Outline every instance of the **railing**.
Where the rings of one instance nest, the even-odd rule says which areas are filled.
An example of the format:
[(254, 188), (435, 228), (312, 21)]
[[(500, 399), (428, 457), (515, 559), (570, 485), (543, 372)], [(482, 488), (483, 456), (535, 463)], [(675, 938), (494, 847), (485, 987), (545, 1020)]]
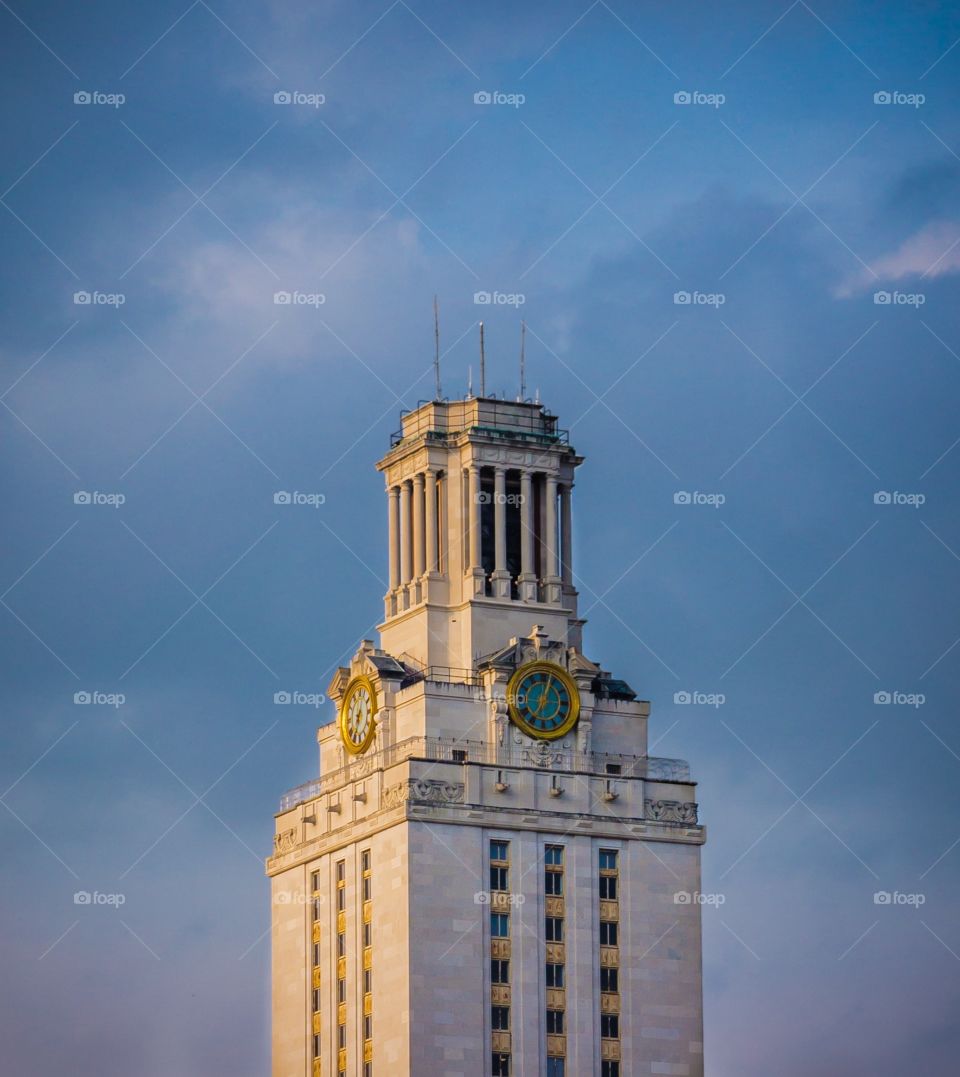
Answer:
[(414, 737), (353, 761), (345, 767), (292, 789), (281, 798), (280, 811), (286, 811), (327, 791), (341, 787), (350, 780), (359, 780), (371, 773), (410, 759), (461, 764), (477, 763), (507, 768), (522, 767), (585, 773), (602, 776), (643, 778), (651, 781), (690, 782), (689, 764), (682, 759), (602, 753), (582, 753), (560, 747), (552, 742), (543, 742), (523, 748), (501, 748), (488, 742), (449, 738), (432, 738)]

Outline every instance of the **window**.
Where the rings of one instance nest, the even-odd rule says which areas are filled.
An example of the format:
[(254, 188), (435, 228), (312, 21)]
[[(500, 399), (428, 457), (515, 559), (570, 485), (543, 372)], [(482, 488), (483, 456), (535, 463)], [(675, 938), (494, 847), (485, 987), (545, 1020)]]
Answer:
[(490, 841), (490, 861), (508, 861), (508, 843), (504, 841)]
[(601, 849), (599, 856), (599, 865), (601, 870), (617, 870), (618, 864), (618, 850)]
[(601, 1014), (601, 1037), (605, 1039), (615, 1039), (619, 1038), (619, 1016), (615, 1014)]
[(619, 972), (618, 968), (611, 968), (601, 967), (600, 972), (600, 983), (601, 991), (606, 992), (618, 992), (619, 988)]
[(507, 914), (499, 913), (491, 913), (491, 936), (497, 938), (505, 938), (509, 936), (509, 918)]
[(603, 900), (617, 900), (617, 888), (618, 878), (614, 875), (601, 875), (599, 878), (599, 897)]
[(509, 960), (491, 959), (491, 983), (496, 984), (509, 984)]
[(339, 884), (345, 881), (345, 861), (341, 860), (336, 863), (336, 879)]
[(362, 880), (362, 900), (367, 901), (371, 900), (372, 892), (372, 881), (369, 876), (365, 876)]
[(510, 1025), (510, 1019), (509, 1007), (493, 1005), (491, 1009), (491, 1026), (494, 1031), (509, 1031)]
[(546, 986), (549, 988), (564, 988), (564, 964), (547, 963), (546, 968)]
[(510, 1077), (510, 1056), (507, 1054), (494, 1053), (492, 1057), (492, 1073), (493, 1077)]
[(372, 1039), (372, 1015), (365, 1015), (363, 1025), (363, 1037), (366, 1041)]
[(372, 1069), (372, 1062), (364, 1062), (364, 1077), (372, 1077), (373, 1070)]
[(321, 993), (319, 989), (314, 989), (312, 993), (312, 1001), (313, 1011), (316, 1012), (320, 1011), (321, 1005)]
[(346, 945), (345, 941), (346, 937), (344, 933), (338, 933), (337, 938), (337, 957), (345, 957), (345, 951)]
[(555, 870), (551, 870), (548, 868), (545, 872), (545, 894), (549, 896), (561, 896), (563, 893), (563, 874)]
[(313, 1035), (313, 1058), (319, 1058), (321, 1054), (321, 1037), (318, 1035)]
[(548, 1009), (546, 1012), (546, 1030), (548, 1034), (563, 1034), (564, 1028), (564, 1012), (559, 1010), (554, 1010)]
[(622, 772), (622, 765), (618, 764), (606, 763), (606, 773), (610, 775), (620, 775)]
[(363, 982), (363, 994), (369, 994), (372, 990), (372, 970), (366, 968), (363, 972), (362, 984)]
[(465, 763), (467, 760), (467, 751), (462, 749), (453, 749), (451, 752), (452, 761), (456, 763)]
[(363, 942), (362, 944), (364, 948), (372, 946), (372, 924), (369, 922), (364, 922), (362, 930), (362, 936)]
[(600, 944), (607, 946), (618, 946), (618, 923), (611, 921), (600, 921)]
[(313, 948), (313, 966), (319, 966), (321, 962), (320, 951), (320, 943), (314, 943)]
[(337, 911), (344, 911), (345, 907), (345, 895), (346, 893), (344, 885), (339, 885), (337, 889)]
[(547, 1077), (565, 1077), (565, 1059), (562, 1057), (548, 1057), (547, 1062)]
[(311, 874), (311, 888), (314, 893), (320, 890), (320, 871), (313, 871)]
[(601, 1077), (620, 1077), (620, 1062), (618, 1061), (603, 1061), (601, 1064)]
[(321, 913), (323, 902), (323, 898), (319, 896), (312, 901), (313, 917), (314, 920), (321, 920)]
[(490, 890), (496, 892), (504, 892), (509, 890), (508, 877), (508, 868), (503, 866), (491, 865), (489, 870), (490, 884)]
[(338, 980), (338, 1003), (342, 1003), (346, 1002), (346, 980), (342, 978)]
[(371, 870), (371, 857), (370, 850), (364, 850), (361, 854), (361, 866), (362, 872), (366, 873)]
[(545, 918), (545, 933), (546, 941), (551, 942), (563, 942), (563, 919), (558, 917), (551, 917), (549, 916)]
[(546, 865), (555, 866), (563, 866), (563, 859), (564, 847), (555, 845), (546, 845), (545, 850), (544, 861)]
[(342, 1024), (338, 1026), (338, 1049), (345, 1049), (347, 1045), (346, 1026)]

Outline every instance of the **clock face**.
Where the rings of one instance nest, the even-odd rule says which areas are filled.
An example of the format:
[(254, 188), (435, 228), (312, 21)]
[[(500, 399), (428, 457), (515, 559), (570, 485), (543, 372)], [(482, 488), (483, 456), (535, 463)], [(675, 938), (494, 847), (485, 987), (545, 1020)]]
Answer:
[(508, 685), (507, 698), (511, 719), (524, 732), (537, 739), (550, 740), (563, 736), (574, 726), (579, 716), (580, 701), (576, 684), (567, 672), (560, 666), (550, 662), (539, 661), (527, 664), (515, 672)]
[(368, 748), (376, 727), (375, 717), (377, 709), (375, 688), (369, 678), (360, 676), (353, 679), (350, 683), (341, 703), (339, 723), (341, 736), (346, 747), (352, 754), (360, 754)]

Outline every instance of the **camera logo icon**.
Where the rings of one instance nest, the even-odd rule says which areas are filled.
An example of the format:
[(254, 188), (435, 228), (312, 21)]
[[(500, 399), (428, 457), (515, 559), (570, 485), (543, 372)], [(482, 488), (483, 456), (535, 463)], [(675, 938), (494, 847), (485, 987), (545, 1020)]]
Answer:
[(675, 305), (687, 305), (691, 303), (691, 293), (684, 291), (674, 292), (673, 301)]
[(91, 494), (86, 491), (76, 491), (73, 496), (73, 503), (77, 505), (87, 505), (91, 504)]
[(73, 94), (73, 99), (74, 103), (83, 105), (90, 104), (92, 100), (91, 93), (87, 91), (78, 91)]
[(673, 503), (677, 505), (687, 505), (691, 504), (691, 494), (686, 491), (676, 491), (673, 496)]
[(490, 292), (481, 291), (474, 294), (473, 300), (476, 305), (489, 305), (492, 300), (492, 296)]
[(274, 293), (273, 302), (277, 305), (290, 305), (292, 300), (292, 295), (290, 292), (282, 291)]
[(91, 703), (91, 696), (89, 692), (85, 691), (79, 691), (74, 693), (73, 700), (74, 704), (87, 705)]
[(875, 104), (890, 104), (892, 100), (892, 94), (888, 91), (876, 91), (873, 96), (873, 100)]
[(691, 694), (687, 691), (679, 691), (674, 693), (673, 700), (675, 705), (686, 705), (691, 703)]
[(276, 91), (273, 96), (273, 100), (275, 104), (288, 104), (292, 103), (292, 94), (288, 91)]
[(291, 703), (291, 696), (289, 692), (285, 691), (279, 691), (274, 693), (273, 700), (274, 704), (286, 705)]
[(878, 291), (874, 293), (873, 300), (876, 305), (889, 305), (892, 300), (892, 296), (890, 292), (886, 291)]
[(675, 104), (683, 105), (690, 104), (692, 100), (692, 94), (688, 91), (679, 91), (674, 93), (673, 100)]
[(84, 891), (74, 892), (73, 899), (75, 905), (86, 905), (91, 904), (92, 896), (90, 892)]
[(78, 291), (73, 294), (73, 301), (75, 305), (90, 305), (92, 297), (90, 292), (84, 291)]
[(886, 491), (876, 491), (873, 496), (873, 502), (877, 505), (890, 505), (892, 501), (892, 498), (890, 493)]
[(474, 103), (478, 105), (487, 105), (492, 103), (492, 94), (488, 91), (479, 91), (474, 93), (473, 98)]
[(692, 897), (691, 893), (684, 891), (674, 893), (674, 903), (680, 905), (687, 905), (692, 903)]
[(287, 505), (291, 504), (291, 494), (286, 491), (279, 491), (274, 493), (273, 498), (273, 503), (277, 505)]

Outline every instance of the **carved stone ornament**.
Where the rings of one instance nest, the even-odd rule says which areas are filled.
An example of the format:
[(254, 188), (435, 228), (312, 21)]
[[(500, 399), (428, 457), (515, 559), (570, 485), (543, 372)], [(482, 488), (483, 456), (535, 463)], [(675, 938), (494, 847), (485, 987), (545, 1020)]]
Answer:
[(453, 783), (436, 780), (422, 780), (410, 779), (383, 790), (383, 806), (387, 808), (396, 807), (406, 801), (439, 805), (464, 802), (464, 783)]
[(493, 720), (496, 737), (496, 743), (502, 747), (505, 741), (506, 733), (508, 722), (508, 706), (505, 697), (491, 699), (491, 716)]
[(646, 817), (657, 821), (696, 825), (698, 821), (698, 805), (694, 802), (681, 802), (673, 800), (659, 800), (645, 799), (645, 813)]
[(296, 845), (296, 828), (291, 828), (278, 832), (274, 837), (274, 855), (281, 855), (285, 853), (293, 851)]
[(522, 761), (543, 768), (548, 768), (563, 763), (563, 750), (554, 743), (547, 741), (537, 741), (522, 752)]

